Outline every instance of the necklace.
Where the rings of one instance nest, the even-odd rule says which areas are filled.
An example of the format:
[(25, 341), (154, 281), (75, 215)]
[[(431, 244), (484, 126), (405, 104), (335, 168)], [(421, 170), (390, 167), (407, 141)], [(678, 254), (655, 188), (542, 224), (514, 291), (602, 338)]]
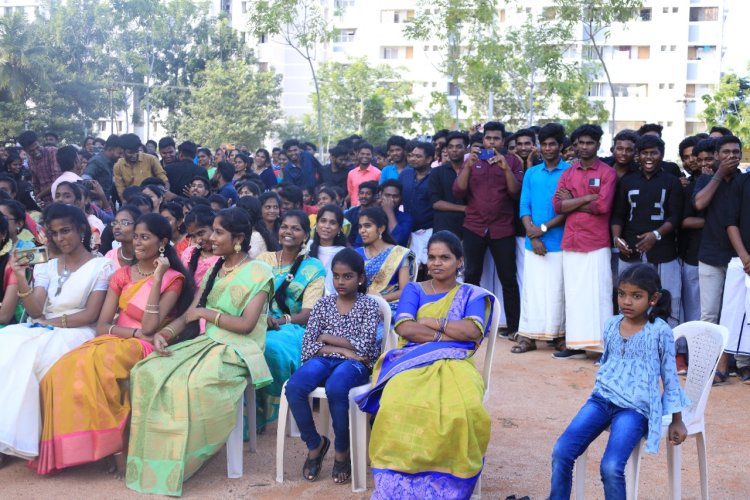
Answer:
[[(445, 292), (438, 292), (435, 287), (434, 284), (434, 279), (431, 279), (429, 283), (432, 290), (433, 294), (443, 293)], [(451, 289), (453, 288), (452, 286)]]
[(225, 275), (230, 273), (234, 271), (238, 268), (247, 260), (248, 256), (246, 253), (245, 255), (239, 263), (233, 266), (229, 267), (227, 267), (225, 262), (222, 266), (222, 269), (225, 273)]
[(125, 256), (121, 246), (118, 250), (118, 253), (121, 260), (131, 262), (134, 260), (135, 256), (131, 257), (127, 257)]
[(155, 270), (150, 271), (152, 272), (147, 273), (141, 270), (140, 265), (140, 263), (136, 263), (136, 267), (139, 274), (140, 274), (144, 277), (146, 277), (150, 276), (154, 274)]
[(277, 266), (279, 269), (283, 267), (282, 256), (282, 251), (278, 251), (277, 253), (276, 251), (277, 265)]
[[(57, 284), (58, 286), (56, 291), (55, 296), (59, 296), (62, 290), (62, 287), (72, 274), (73, 271), (69, 270), (67, 266), (67, 258), (63, 255), (63, 269), (61, 273), (58, 277)], [(79, 265), (76, 269), (81, 266)]]

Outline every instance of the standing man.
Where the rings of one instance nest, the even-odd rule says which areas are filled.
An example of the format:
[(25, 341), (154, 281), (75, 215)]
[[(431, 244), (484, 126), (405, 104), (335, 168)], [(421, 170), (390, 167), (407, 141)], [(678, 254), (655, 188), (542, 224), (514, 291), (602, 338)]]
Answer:
[(194, 160), (197, 152), (197, 148), (196, 144), (190, 141), (185, 141), (178, 146), (178, 160), (168, 163), (165, 167), (166, 174), (169, 180), (170, 192), (176, 196), (189, 196), (190, 185), (195, 177), (200, 176), (208, 180), (208, 171), (204, 168), (195, 164)]
[(523, 284), (521, 302), (521, 313), (517, 339), (519, 343), (510, 350), (514, 353), (524, 353), (536, 349), (536, 340), (554, 340), (560, 348), (564, 347), (565, 325), (565, 311), (563, 277), (563, 259), (561, 245), (565, 215), (556, 213), (552, 202), (561, 174), (571, 166), (560, 157), (565, 134), (564, 126), (556, 123), (548, 123), (539, 130), (539, 141), (543, 163), (532, 167), (524, 175), (520, 201), (519, 215), (526, 230)]
[(363, 182), (372, 181), (380, 181), (381, 172), (371, 164), (373, 151), (373, 146), (365, 142), (360, 142), (357, 147), (357, 166), (349, 171), (347, 178), (347, 189), (352, 207), (359, 205), (358, 193), (359, 187)]
[(585, 124), (577, 128), (571, 136), (571, 141), (577, 145), (578, 161), (561, 175), (553, 202), (557, 214), (567, 214), (561, 246), (563, 250), (563, 275), (565, 295), (566, 337), (566, 349), (552, 354), (555, 359), (565, 360), (585, 357), (585, 349), (602, 350), (602, 335), (605, 321), (612, 315), (612, 278), (610, 256), (610, 221), (617, 179), (616, 172), (597, 157), (603, 131), (598, 125)]
[(463, 166), (464, 159), (469, 141), (468, 135), (462, 132), (454, 131), (448, 134), (446, 148), (448, 161), (433, 170), (429, 177), (430, 200), (434, 211), (434, 221), (433, 228), (435, 232), (446, 230), (451, 231), (462, 239), (463, 231), (464, 215), (466, 207), (463, 199), (458, 198), (453, 195), (453, 185)]
[[(466, 267), (465, 281), (478, 286), (481, 278), (484, 256), (488, 246), (491, 252), (502, 288), (504, 306), (509, 334), (517, 332), (520, 313), (520, 301), (516, 270), (514, 211), (514, 200), (519, 198), (523, 176), (523, 168), (519, 160), (513, 155), (503, 156), (500, 152), (503, 146), (504, 125), (499, 122), (489, 122), (484, 125), (483, 150), (478, 147), (473, 147), (453, 186), (453, 193), (456, 198), (464, 198), (466, 202), (463, 237)], [(488, 159), (479, 159), (480, 153), (494, 155)]]
[(347, 186), (347, 180), (349, 171), (348, 166), (348, 152), (343, 146), (337, 145), (329, 150), (329, 155), (330, 163), (323, 166), (320, 171), (320, 177), (321, 183), (329, 187), (337, 187), (346, 190)]
[(282, 174), (284, 181), (288, 182), (295, 185), (301, 189), (307, 188), (312, 191), (315, 187), (318, 181), (321, 164), (313, 155), (306, 151), (301, 150), (299, 141), (295, 139), (291, 139), (283, 142), (283, 149), (288, 158), (289, 163), (282, 167)]
[(123, 150), (118, 136), (113, 134), (108, 137), (105, 143), (104, 149), (100, 152), (95, 154), (88, 162), (83, 174), (83, 179), (92, 179), (97, 181), (108, 198), (112, 196), (114, 185), (113, 179), (114, 175), (114, 165), (123, 156)]
[(25, 131), (18, 137), (17, 141), (28, 156), (28, 164), (32, 179), (32, 184), (37, 201), (43, 204), (48, 204), (52, 202), (51, 191), (52, 184), (62, 173), (58, 165), (56, 158), (57, 147), (49, 146), (44, 147), (39, 143), (37, 134), (32, 131)]
[(669, 319), (670, 326), (675, 327), (679, 323), (681, 303), (681, 272), (677, 254), (676, 229), (681, 226), (683, 202), (683, 190), (678, 178), (662, 170), (661, 163), (664, 153), (664, 141), (653, 135), (643, 135), (636, 145), (640, 168), (638, 172), (634, 172), (623, 177), (618, 184), (611, 222), (612, 235), (619, 252), (618, 275), (635, 264), (644, 263), (651, 265), (659, 274), (662, 287), (670, 291), (672, 313)]
[(639, 137), (636, 133), (630, 130), (623, 130), (616, 134), (613, 141), (613, 145), (611, 150), (612, 156), (606, 159), (601, 160), (615, 168), (618, 180), (627, 174), (638, 170), (638, 165), (635, 160), (636, 152), (636, 147)]
[(390, 164), (383, 168), (380, 179), (381, 184), (390, 179), (398, 179), (402, 172), (409, 167), (407, 161), (406, 149), (407, 145), (407, 141), (404, 137), (394, 135), (389, 138), (386, 145), (387, 153)]
[(403, 187), (402, 194), (404, 209), (412, 218), (411, 239), (410, 248), (416, 257), (417, 266), (426, 265), (427, 261), (427, 243), (433, 232), (433, 224), (434, 214), (429, 191), (429, 178), (431, 174), (431, 166), (435, 152), (435, 148), (431, 143), (423, 142), (413, 142), (408, 153), (409, 163), (412, 168), (406, 169), (400, 174), (399, 179)]
[(168, 189), (169, 183), (166, 173), (156, 157), (146, 153), (141, 153), (140, 149), (142, 145), (139, 137), (135, 134), (125, 134), (120, 137), (120, 143), (123, 149), (123, 157), (116, 162), (113, 168), (114, 174), (114, 184), (119, 197), (123, 199), (123, 191), (130, 186), (140, 186), (143, 181), (150, 177), (157, 177), (165, 182)]
[(525, 171), (526, 170), (540, 162), (536, 147), (536, 134), (533, 129), (521, 129), (514, 134), (515, 142), (515, 154), (518, 155), (522, 162)]
[(161, 162), (163, 167), (166, 167), (168, 165), (177, 161), (177, 155), (176, 144), (174, 138), (166, 136), (160, 139), (158, 144), (159, 154), (161, 157)]

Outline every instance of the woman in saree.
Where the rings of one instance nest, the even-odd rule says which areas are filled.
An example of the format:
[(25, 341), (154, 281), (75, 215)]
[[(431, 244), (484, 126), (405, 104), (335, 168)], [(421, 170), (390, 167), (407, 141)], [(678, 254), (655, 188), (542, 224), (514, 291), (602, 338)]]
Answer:
[(357, 400), (361, 409), (376, 415), (369, 450), (375, 484), (374, 499), (408, 498), (436, 498), (469, 499), (481, 472), (490, 434), (490, 418), (483, 404), (484, 388), (482, 377), (475, 367), (472, 356), (485, 336), (493, 333), (488, 330), (494, 304), (489, 294), (481, 288), (456, 282), (457, 272), (463, 260), (461, 244), (455, 235), (447, 231), (439, 231), (428, 242), (428, 269), (433, 279), (420, 283), (409, 283), (403, 291), (396, 319), (396, 331), (401, 338), (400, 347), (382, 355), (373, 369), (373, 388)]
[[(273, 295), (273, 274), (268, 265), (248, 259), (250, 228), (246, 214), (239, 208), (222, 209), (216, 216), (210, 238), (214, 254), (221, 257), (204, 277), (201, 291), (185, 314), (178, 317), (154, 335), (154, 348), (161, 356), (150, 356), (138, 364), (131, 372), (132, 414), (127, 462), (126, 483), (129, 488), (144, 493), (178, 496), (182, 494), (183, 482), (190, 477), (223, 446), (234, 426), (249, 377), (256, 389), (273, 381), (263, 355), (267, 325), (268, 298)], [(205, 321), (205, 333), (167, 348), (178, 334), (184, 334), (188, 325), (196, 325), (201, 320)]]
[(139, 219), (141, 213), (135, 206), (129, 205), (125, 205), (118, 210), (114, 220), (110, 222), (113, 239), (120, 244), (115, 248), (113, 248), (106, 253), (105, 257), (111, 260), (115, 271), (123, 267), (128, 267), (132, 265), (136, 262), (136, 257), (134, 251), (134, 235), (135, 221)]
[(192, 244), (180, 257), (181, 262), (193, 279), (196, 287), (200, 287), (204, 276), (215, 264), (219, 260), (219, 256), (214, 255), (210, 238), (213, 231), (214, 213), (209, 207), (197, 205), (185, 217), (185, 224), (188, 238)]
[(190, 240), (187, 238), (185, 230), (183, 209), (182, 205), (173, 201), (161, 203), (159, 213), (168, 220), (172, 229), (171, 242), (175, 249), (178, 258), (182, 256), (183, 252), (190, 246)]
[(381, 207), (370, 207), (361, 211), (359, 215), (359, 233), (363, 242), (363, 246), (356, 249), (364, 258), (368, 282), (368, 293), (380, 295), (391, 304), (391, 308), (395, 311), (403, 289), (416, 271), (414, 254), (407, 248), (397, 245), (388, 231), (388, 218)]
[(134, 254), (137, 260), (134, 265), (122, 267), (113, 274), (97, 325), (97, 337), (69, 352), (58, 360), (42, 380), (41, 391), (43, 426), (39, 457), (31, 465), (40, 474), (54, 473), (64, 468), (95, 461), (114, 455), (114, 470), (123, 475), (125, 462), (122, 453), (127, 447), (127, 425), (130, 414), (130, 398), (127, 381), (134, 365), (153, 352), (153, 336), (171, 318), (184, 313), (194, 297), (192, 281), (180, 263), (173, 248), (169, 243), (172, 232), (169, 222), (159, 214), (148, 214), (138, 218), (134, 232)]
[(11, 235), (10, 223), (5, 216), (0, 215), (0, 330), (6, 326), (17, 322), (23, 313), (23, 309), (20, 305), (17, 293), (18, 291), (18, 283), (10, 263), (11, 254), (15, 247)]
[(263, 253), (256, 259), (272, 266), (275, 282), (275, 293), (270, 305), (266, 343), (265, 357), (273, 377), (273, 383), (259, 391), (257, 398), (257, 421), (259, 430), (277, 419), (282, 387), (301, 364), (302, 342), (305, 329), (312, 308), (324, 292), (325, 269), (320, 261), (307, 255), (307, 242), (310, 233), (309, 218), (302, 210), (288, 210), (281, 220), (281, 225), (278, 234), (281, 245), (281, 251)]
[(46, 208), (43, 217), (46, 232), (58, 258), (34, 266), (34, 289), (26, 281), (26, 272), (29, 268), (29, 260), (11, 258), (11, 265), (18, 284), (18, 296), (33, 322), (9, 326), (0, 332), (0, 369), (5, 376), (0, 388), (0, 454), (13, 455), (30, 460), (38, 455), (41, 426), (39, 389), (40, 381), (55, 362), (66, 353), (94, 337), (96, 323), (104, 301), (112, 269), (111, 261), (103, 257), (94, 257), (90, 250), (91, 230), (84, 214), (78, 207), (54, 203)]

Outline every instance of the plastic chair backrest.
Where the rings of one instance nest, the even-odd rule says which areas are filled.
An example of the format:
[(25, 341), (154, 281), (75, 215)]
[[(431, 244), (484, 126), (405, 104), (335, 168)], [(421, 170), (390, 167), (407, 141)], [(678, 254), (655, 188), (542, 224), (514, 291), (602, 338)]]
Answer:
[(381, 316), (383, 320), (384, 328), (384, 333), (381, 348), (381, 352), (385, 352), (389, 344), (388, 338), (390, 333), (391, 315), (391, 309), (389, 304), (382, 296), (369, 294), (369, 297), (375, 300), (378, 304)]
[(705, 409), (719, 359), (728, 341), (728, 331), (725, 327), (702, 321), (692, 321), (677, 326), (673, 331), (675, 340), (683, 336), (687, 341), (689, 353), (689, 367), (684, 389), (691, 402), (690, 406), (683, 410), (685, 420), (689, 421), (702, 416)]
[(487, 336), (483, 342), (486, 346), (482, 369), (482, 376), (485, 387), (485, 402), (489, 393), (492, 367), (499, 323), (500, 319), (501, 309), (500, 304), (496, 296), (488, 292), (493, 302), (493, 311)]

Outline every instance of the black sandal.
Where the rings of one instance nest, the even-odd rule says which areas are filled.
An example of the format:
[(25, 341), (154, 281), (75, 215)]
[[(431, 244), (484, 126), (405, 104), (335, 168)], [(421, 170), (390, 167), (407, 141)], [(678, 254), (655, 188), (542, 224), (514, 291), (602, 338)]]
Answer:
[[(332, 476), (334, 483), (339, 484), (345, 484), (349, 482), (351, 478), (351, 459), (343, 461), (334, 460), (334, 463), (332, 471)], [(345, 479), (342, 481), (337, 481), (340, 474), (345, 474)]]
[(323, 460), (329, 449), (331, 442), (327, 437), (323, 436), (323, 445), (317, 458), (309, 458), (304, 462), (302, 473), (304, 479), (311, 482), (316, 481), (320, 474)]
[(728, 374), (720, 371), (716, 369), (714, 380), (712, 384), (713, 386), (717, 386), (724, 385), (728, 383)]

